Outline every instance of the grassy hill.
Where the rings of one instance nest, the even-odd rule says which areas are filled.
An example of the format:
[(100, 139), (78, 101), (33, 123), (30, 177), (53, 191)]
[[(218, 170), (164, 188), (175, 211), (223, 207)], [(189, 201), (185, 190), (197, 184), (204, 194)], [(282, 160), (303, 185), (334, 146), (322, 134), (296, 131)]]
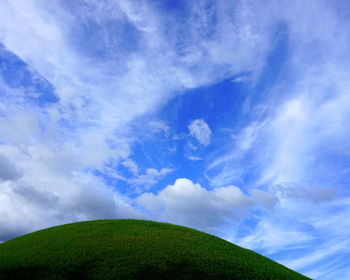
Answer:
[(114, 279), (138, 279), (142, 280), (173, 279), (201, 280), (210, 279), (230, 280), (251, 279), (257, 280), (272, 279), (280, 280), (309, 279), (273, 261), (254, 252), (242, 248), (217, 237), (185, 227), (162, 223), (138, 220), (99, 220), (97, 221), (81, 222), (59, 226), (39, 231), (10, 240), (0, 245), (0, 279), (99, 279), (103, 280)]

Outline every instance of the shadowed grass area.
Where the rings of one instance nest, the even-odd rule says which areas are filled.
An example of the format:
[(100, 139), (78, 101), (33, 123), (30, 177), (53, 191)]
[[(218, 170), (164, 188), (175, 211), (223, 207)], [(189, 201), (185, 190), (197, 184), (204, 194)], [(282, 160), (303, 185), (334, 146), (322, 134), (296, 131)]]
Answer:
[(222, 280), (229, 279), (233, 280), (248, 279), (256, 280), (273, 279), (280, 280), (309, 279), (273, 261), (254, 252), (242, 248), (217, 237), (185, 227), (163, 223), (139, 220), (99, 220), (97, 221), (81, 222), (54, 227), (22, 236), (0, 244), (0, 279), (129, 279), (141, 280), (154, 279), (184, 279), (193, 280), (218, 279)]

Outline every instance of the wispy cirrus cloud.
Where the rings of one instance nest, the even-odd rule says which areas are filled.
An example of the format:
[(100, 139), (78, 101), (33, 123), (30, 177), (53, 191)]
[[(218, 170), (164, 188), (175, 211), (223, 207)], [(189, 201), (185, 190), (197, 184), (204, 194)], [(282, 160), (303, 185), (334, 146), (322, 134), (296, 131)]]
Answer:
[[(0, 40), (8, 54), (14, 54), (13, 61), (21, 61), (29, 78), (36, 76), (50, 84), (53, 90), (50, 94), (57, 98), (49, 103), (46, 97), (38, 104), (28, 102), (26, 95), (22, 95), (24, 101), (20, 103), (13, 99), (11, 93), (23, 91), (21, 86), (9, 87), (4, 80), (1, 87), (10, 93), (2, 100), (1, 115), (1, 153), (17, 163), (23, 175), (17, 183), (7, 183), (1, 192), (2, 210), (2, 224), (6, 224), (9, 231), (17, 234), (54, 224), (106, 215), (116, 217), (141, 215), (127, 198), (118, 191), (118, 184), (111, 186), (87, 170), (95, 169), (111, 174), (111, 167), (117, 168), (119, 163), (129, 159), (133, 138), (128, 127), (132, 120), (154, 110), (176, 94), (184, 90), (210, 84), (244, 70), (260, 72), (267, 50), (255, 46), (266, 46), (269, 40), (264, 31), (244, 20), (250, 16), (247, 9), (244, 18), (234, 10), (235, 6), (227, 3), (225, 8), (219, 5), (188, 4), (189, 16), (182, 22), (155, 5), (125, 1), (119, 2), (79, 1), (72, 3), (57, 1), (48, 4), (44, 1), (37, 0), (32, 2), (14, 1), (3, 1), (0, 5), (1, 9)], [(44, 191), (54, 194), (57, 199), (50, 211), (43, 210), (40, 205), (23, 202), (23, 194), (28, 193), (36, 201)], [(139, 181), (152, 180), (156, 178), (150, 166), (146, 174), (137, 177)], [(15, 221), (24, 215), (29, 222), (18, 229)], [(44, 88), (35, 90), (39, 97), (48, 90)], [(98, 192), (97, 199), (92, 202), (91, 192)], [(95, 204), (95, 213), (84, 205)], [(79, 196), (79, 204), (72, 205)], [(232, 36), (232, 40), (225, 40), (226, 36)], [(165, 174), (165, 169), (160, 169), (160, 174)], [(22, 185), (28, 192), (20, 191)], [(220, 19), (214, 24), (214, 18)], [(236, 22), (245, 25), (240, 27)]]
[[(335, 278), (344, 279), (340, 267), (335, 268), (329, 267), (323, 273), (317, 273), (317, 266), (326, 265), (331, 257), (337, 254), (346, 255), (345, 249), (347, 245), (344, 239), (347, 226), (339, 228), (338, 223), (332, 217), (338, 213), (333, 207), (339, 206), (347, 217), (347, 206), (340, 202), (342, 196), (348, 197), (347, 164), (350, 150), (347, 139), (350, 132), (347, 125), (350, 119), (349, 106), (348, 77), (350, 73), (350, 65), (345, 51), (350, 39), (344, 27), (349, 25), (348, 19), (339, 13), (338, 6), (324, 2), (320, 3), (313, 2), (306, 3), (297, 2), (281, 10), (278, 18), (287, 25), (288, 47), (287, 61), (276, 75), (276, 79), (268, 90), (264, 90), (265, 98), (260, 102), (251, 105), (250, 122), (242, 126), (232, 134), (233, 139), (223, 155), (210, 160), (207, 166), (206, 174), (211, 183), (215, 185), (234, 183), (256, 185), (276, 195), (279, 199), (278, 207), (270, 213), (259, 218), (260, 222), (252, 226), (252, 232), (239, 241), (243, 245), (274, 256), (290, 254), (290, 262), (284, 257), (282, 262), (293, 268), (322, 279)], [(312, 9), (321, 19), (315, 23), (309, 15)], [(305, 258), (298, 259), (295, 248), (299, 246), (299, 251), (305, 252)], [(330, 221), (322, 229), (315, 224), (314, 221)], [(279, 244), (279, 236), (290, 236)], [(273, 7), (285, 5), (281, 2)], [(312, 248), (318, 252), (309, 253)], [(281, 233), (278, 229), (282, 224)], [(342, 266), (347, 266), (347, 261)], [(299, 15), (296, 20), (295, 14)]]

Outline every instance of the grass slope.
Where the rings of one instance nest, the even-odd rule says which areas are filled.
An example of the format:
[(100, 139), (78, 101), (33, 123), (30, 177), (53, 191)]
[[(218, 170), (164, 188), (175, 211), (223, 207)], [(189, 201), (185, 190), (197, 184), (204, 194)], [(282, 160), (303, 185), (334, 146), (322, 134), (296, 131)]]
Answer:
[(242, 248), (217, 237), (185, 227), (162, 223), (138, 220), (99, 220), (97, 221), (81, 222), (50, 228), (22, 236), (0, 244), (0, 279), (104, 279), (138, 279), (142, 280), (173, 279), (218, 279), (222, 280), (229, 279), (233, 280), (248, 279), (260, 280), (269, 279), (284, 280), (303, 279), (307, 278), (273, 261), (254, 252)]

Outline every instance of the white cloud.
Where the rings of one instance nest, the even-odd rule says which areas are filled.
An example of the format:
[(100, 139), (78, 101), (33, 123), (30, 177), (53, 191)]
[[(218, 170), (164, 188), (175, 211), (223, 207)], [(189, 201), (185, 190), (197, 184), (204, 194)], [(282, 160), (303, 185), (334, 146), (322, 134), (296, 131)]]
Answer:
[(297, 270), (307, 267), (327, 257), (332, 256), (333, 256), (342, 252), (343, 251), (349, 251), (348, 247), (349, 243), (348, 241), (343, 241), (337, 242), (332, 241), (325, 244), (322, 244), (321, 248), (319, 248), (311, 253), (297, 259), (287, 262), (288, 267)]
[(124, 160), (121, 164), (125, 167), (134, 175), (138, 175), (139, 171), (138, 165), (135, 162), (130, 159), (125, 159), (127, 160)]
[[(267, 45), (268, 38), (263, 33), (253, 37), (249, 35), (267, 31), (253, 28), (248, 33), (230, 21), (243, 21), (238, 12), (235, 19), (229, 11), (235, 11), (234, 6), (228, 5), (228, 12), (220, 11), (219, 21), (213, 31), (215, 35), (212, 39), (202, 36), (203, 28), (211, 27), (212, 14), (206, 12), (206, 7), (199, 4), (190, 5), (190, 9), (197, 15), (188, 22), (176, 22), (172, 17), (164, 17), (155, 7), (130, 1), (117, 3), (111, 2), (102, 4), (97, 1), (86, 2), (82, 13), (79, 4), (63, 5), (58, 1), (49, 5), (44, 1), (37, 0), (32, 2), (6, 1), (1, 3), (0, 39), (7, 49), (20, 57), (32, 68), (52, 83), (59, 98), (59, 103), (47, 108), (46, 118), (52, 118), (50, 129), (60, 136), (65, 133), (72, 147), (79, 147), (78, 153), (89, 164), (99, 168), (119, 151), (119, 148), (111, 148), (110, 142), (124, 138), (127, 124), (137, 117), (155, 108), (180, 90), (212, 83), (223, 78), (230, 73), (236, 73), (248, 68), (252, 71), (259, 68), (263, 61), (265, 53), (254, 46)], [(111, 30), (111, 22), (121, 26), (129, 20), (140, 32), (136, 41), (145, 43), (141, 48), (134, 49), (125, 47), (118, 42), (127, 41), (122, 38), (124, 33)], [(103, 49), (103, 55), (100, 61), (90, 52), (96, 47)], [(96, 39), (85, 33), (90, 22), (95, 28)], [(66, 122), (70, 131), (62, 131), (58, 123)], [(122, 155), (116, 155), (124, 158), (128, 156), (128, 146), (124, 145)], [(252, 56), (239, 56), (240, 51), (245, 53), (249, 48)], [(180, 29), (187, 30), (190, 36), (186, 37), (179, 33)], [(87, 45), (81, 39), (86, 34), (91, 40)], [(235, 39), (226, 40), (226, 32), (230, 33)], [(22, 138), (17, 128), (17, 139), (28, 139), (28, 135)], [(197, 24), (198, 15), (202, 18), (203, 26)], [(99, 147), (100, 153), (96, 157), (95, 148)], [(21, 108), (24, 116), (29, 108)], [(219, 50), (219, 46), (228, 50), (224, 53)], [(180, 40), (183, 50), (177, 50)], [(32, 135), (40, 132), (32, 130), (28, 132)], [(201, 141), (208, 142), (208, 138), (203, 136)], [(249, 46), (246, 46), (247, 40), (245, 35), (249, 36)], [(21, 125), (22, 129), (31, 126)], [(65, 137), (60, 141), (68, 141)], [(128, 139), (134, 139), (127, 134)], [(27, 122), (31, 118), (24, 118)], [(214, 6), (213, 11), (218, 8)]]
[(348, 262), (345, 261), (345, 262), (340, 259), (339, 256), (334, 256), (330, 262), (317, 268), (315, 268), (311, 270), (307, 270), (304, 274), (304, 275), (308, 275), (310, 278), (315, 279), (330, 280), (334, 279), (345, 280), (349, 279), (350, 275), (350, 273), (348, 269)]
[[(251, 236), (245, 232), (244, 244), (266, 254), (273, 253), (272, 257), (283, 256), (281, 262), (303, 271), (313, 271), (312, 265), (330, 262), (333, 255), (342, 254), (348, 230), (348, 206), (341, 205), (341, 196), (348, 197), (348, 183), (347, 164), (349, 160), (350, 148), (348, 137), (350, 133), (349, 126), (350, 120), (349, 93), (350, 61), (346, 51), (350, 41), (348, 30), (350, 21), (339, 9), (340, 1), (332, 4), (320, 1), (294, 1), (292, 5), (286, 1), (270, 1), (263, 6), (257, 3), (252, 5), (261, 9), (260, 13), (268, 21), (278, 18), (285, 24), (285, 39), (288, 43), (285, 61), (272, 84), (261, 92), (261, 98), (258, 103), (249, 102), (249, 124), (236, 124), (237, 128), (232, 143), (228, 144), (224, 154), (211, 160), (205, 173), (213, 185), (232, 184), (248, 177), (250, 184), (264, 187), (279, 198), (278, 206), (270, 213), (258, 218), (257, 226), (251, 224)], [(315, 21), (311, 14), (316, 14), (319, 20)], [(333, 271), (330, 275), (340, 276)], [(303, 253), (305, 258), (298, 259)], [(328, 246), (330, 254), (326, 254)], [(330, 238), (335, 242), (329, 243)]]
[(191, 136), (195, 137), (198, 142), (203, 145), (209, 145), (211, 140), (211, 134), (212, 134), (211, 130), (206, 122), (202, 119), (197, 119), (193, 121), (188, 125), (188, 127)]
[(140, 191), (145, 191), (143, 190), (148, 189), (156, 184), (159, 180), (163, 179), (166, 175), (174, 171), (172, 168), (161, 168), (160, 170), (153, 168), (147, 168), (144, 174), (138, 174), (140, 173), (135, 174), (132, 178), (126, 180), (129, 184), (135, 187)]
[[(329, 5), (323, 2), (312, 1), (307, 3), (296, 1), (291, 4), (284, 1), (277, 3), (271, 1), (262, 5), (258, 3), (247, 4), (250, 13), (254, 13), (259, 9), (266, 10), (259, 20), (272, 22), (278, 18), (288, 30), (283, 33), (288, 39), (288, 55), (274, 83), (263, 92), (264, 98), (257, 104), (251, 104), (250, 109), (252, 120), (244, 127), (240, 127), (231, 146), (231, 151), (216, 159), (208, 167), (207, 174), (209, 179), (216, 184), (227, 184), (239, 180), (241, 176), (248, 173), (254, 168), (259, 168), (261, 179), (256, 184), (270, 183), (291, 182), (308, 188), (329, 187), (335, 177), (329, 158), (348, 155), (350, 150), (347, 137), (350, 133), (349, 128), (346, 124), (350, 121), (350, 112), (347, 103), (349, 96), (349, 90), (350, 62), (346, 54), (346, 47), (350, 41), (350, 37), (345, 30), (349, 23), (348, 19), (338, 15), (337, 5)], [(314, 12), (318, 14), (319, 19), (316, 24), (309, 15)], [(335, 34), (339, 34), (339, 40), (335, 40)], [(244, 168), (240, 166), (243, 160)], [(296, 14), (301, 15), (297, 20)], [(289, 9), (283, 8), (287, 4)], [(336, 173), (342, 172), (336, 169)]]
[(255, 250), (260, 250), (264, 249), (266, 253), (271, 254), (283, 249), (299, 247), (304, 245), (308, 242), (314, 238), (310, 235), (302, 230), (298, 230), (295, 226), (286, 228), (285, 225), (281, 226), (273, 221), (263, 220), (259, 222), (253, 234), (245, 236), (241, 239), (235, 240), (241, 246)]
[[(272, 194), (252, 189), (249, 196), (233, 186), (208, 190), (183, 178), (156, 194), (146, 193), (136, 199), (157, 218), (180, 223), (208, 230), (218, 230), (253, 207), (269, 208), (276, 203), (273, 193), (280, 198), (274, 220), (267, 215), (244, 241), (248, 245), (271, 252), (301, 245), (314, 238), (319, 244), (312, 244), (319, 256), (306, 256), (303, 260), (317, 261), (328, 256), (322, 254), (322, 244), (328, 244), (320, 237), (325, 232), (341, 245), (348, 232), (349, 210), (336, 210), (339, 205), (329, 206), (337, 192), (328, 191), (335, 186), (345, 187), (342, 181), (348, 174), (335, 164), (334, 157), (345, 159), (350, 153), (348, 137), (350, 120), (349, 101), (349, 22), (346, 13), (337, 13), (336, 7), (323, 1), (265, 1), (217, 1), (209, 8), (201, 2), (188, 4), (189, 17), (179, 22), (169, 14), (164, 15), (154, 6), (132, 1), (86, 1), (83, 14), (77, 3), (75, 10), (63, 1), (23, 1), (13, 0), (0, 2), (0, 40), (6, 48), (28, 64), (29, 69), (48, 80), (54, 88), (60, 102), (43, 108), (14, 101), (8, 97), (19, 89), (10, 89), (1, 84), (0, 91), (6, 90), (6, 99), (2, 98), (0, 106), (0, 153), (4, 156), (0, 160), (2, 166), (0, 196), (0, 239), (4, 240), (19, 234), (51, 225), (78, 220), (105, 217), (144, 217), (130, 199), (88, 172), (90, 168), (113, 172), (105, 166), (112, 161), (116, 169), (121, 161), (135, 176), (133, 183), (137, 185), (151, 185), (171, 171), (164, 169), (148, 169), (143, 173), (128, 159), (131, 153), (130, 144), (136, 137), (129, 134), (128, 127), (133, 120), (156, 110), (162, 104), (184, 90), (210, 84), (245, 73), (250, 73), (249, 80), (256, 83), (271, 51), (272, 38), (281, 24), (286, 26), (287, 58), (273, 88), (262, 90), (261, 103), (248, 105), (256, 118), (234, 136), (231, 152), (213, 161), (206, 173), (214, 186), (227, 186), (244, 177), (250, 170), (255, 170), (257, 185), (268, 185)], [(208, 145), (212, 139), (210, 129), (203, 120), (197, 120), (190, 133), (203, 145)], [(119, 42), (128, 42), (119, 28), (127, 23), (135, 27), (135, 46), (124, 45)], [(93, 35), (83, 32), (96, 25)], [(165, 131), (168, 127), (158, 123), (154, 126)], [(280, 236), (288, 236), (283, 241)], [(20, 170), (20, 175), (13, 170)]]
[(299, 197), (291, 197), (288, 199), (279, 199), (279, 203), (271, 211), (260, 217), (257, 226), (250, 227), (250, 233), (246, 233), (243, 237), (229, 238), (229, 240), (243, 246), (257, 251), (273, 258), (277, 261), (310, 277), (318, 277), (328, 279), (338, 279), (341, 274), (342, 267), (349, 267), (349, 262), (347, 257), (349, 253), (348, 239), (347, 234), (350, 228), (349, 217), (349, 199), (335, 199), (322, 201), (310, 200), (308, 202), (304, 196), (302, 202)]
[[(0, 195), (0, 240), (5, 240), (12, 237), (42, 228), (64, 223), (89, 219), (108, 218), (127, 218), (134, 217), (145, 218), (144, 214), (134, 208), (132, 202), (126, 197), (107, 186), (97, 177), (78, 168), (79, 162), (73, 161), (68, 151), (61, 151), (60, 157), (53, 156), (52, 152), (48, 149), (44, 150), (42, 146), (26, 150), (26, 154), (22, 153), (21, 149), (5, 145), (0, 145), (0, 153), (12, 159), (23, 172), (23, 176), (14, 181), (1, 182)], [(66, 157), (62, 156), (66, 153)]]
[(248, 77), (244, 76), (238, 76), (231, 80), (231, 82), (235, 83), (239, 83), (246, 82), (248, 79)]
[(192, 161), (199, 161), (203, 160), (203, 158), (195, 156), (190, 155), (186, 157), (188, 158), (188, 159)]
[(206, 177), (213, 186), (221, 186), (229, 184), (233, 182), (242, 182), (242, 175), (249, 170), (250, 170), (251, 166), (260, 163), (261, 159), (255, 157), (254, 163), (248, 162), (244, 162), (245, 158), (248, 158), (253, 151), (254, 154), (257, 143), (260, 139), (261, 133), (265, 128), (265, 122), (253, 122), (247, 127), (243, 128), (237, 133), (232, 136), (232, 141), (227, 143), (229, 146), (226, 152), (222, 155), (211, 160), (210, 164), (206, 167), (205, 174)]
[(165, 188), (156, 194), (150, 193), (144, 193), (136, 199), (137, 203), (143, 205), (155, 218), (166, 221), (189, 226), (216, 233), (222, 233), (222, 227), (226, 226), (235, 222), (255, 208), (263, 209), (273, 207), (275, 202), (273, 196), (257, 190), (253, 191), (251, 195), (245, 195), (238, 187), (232, 186), (216, 188), (212, 190), (207, 190), (200, 185), (194, 183), (190, 180), (183, 178), (175, 181), (174, 185), (170, 185)]
[(129, 158), (120, 163), (130, 172), (129, 176), (119, 176), (118, 179), (122, 180), (134, 188), (133, 192), (140, 193), (154, 186), (167, 175), (173, 172), (174, 170), (173, 168), (165, 167), (159, 169), (153, 168), (147, 168), (141, 172), (142, 169), (138, 166), (136, 162), (135, 162)]

